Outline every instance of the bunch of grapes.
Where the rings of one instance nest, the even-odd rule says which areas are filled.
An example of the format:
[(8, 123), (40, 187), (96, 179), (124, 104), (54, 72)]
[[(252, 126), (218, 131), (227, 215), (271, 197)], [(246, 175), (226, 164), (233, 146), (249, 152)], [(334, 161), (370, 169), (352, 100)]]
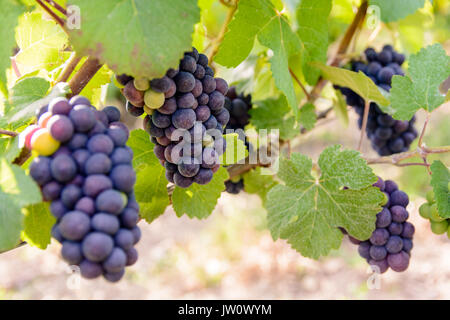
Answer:
[[(408, 121), (395, 120), (389, 115), (383, 112), (376, 103), (371, 103), (370, 106), (366, 130), (368, 138), (371, 140), (372, 147), (379, 155), (384, 156), (407, 151), (418, 134), (414, 127), (415, 117)], [(405, 75), (401, 67), (405, 59), (404, 55), (396, 52), (390, 45), (385, 45), (381, 52), (377, 53), (373, 48), (366, 49), (365, 54), (367, 62), (357, 61), (352, 61), (352, 71), (358, 72), (360, 71), (367, 75), (376, 84), (381, 88), (389, 92), (391, 88), (391, 82), (393, 75)], [(347, 104), (353, 107), (359, 116), (358, 124), (361, 130), (362, 125), (365, 105), (364, 100), (356, 93), (348, 88), (339, 88), (346, 97)]]
[(431, 189), (426, 196), (427, 202), (421, 205), (419, 209), (419, 214), (425, 219), (429, 220), (432, 232), (438, 235), (441, 235), (447, 233), (447, 236), (450, 240), (450, 219), (443, 218), (439, 215), (437, 207), (434, 196), (434, 193)]
[(413, 225), (407, 221), (409, 214), (406, 208), (409, 202), (408, 194), (398, 189), (397, 183), (390, 180), (383, 181), (380, 177), (374, 186), (377, 187), (386, 195), (387, 201), (382, 210), (377, 215), (376, 228), (369, 240), (361, 241), (349, 236), (352, 243), (360, 245), (358, 249), (360, 256), (367, 260), (370, 265), (378, 267), (380, 272), (383, 273), (387, 271), (389, 267), (396, 272), (401, 272), (406, 270), (409, 265), (410, 256), (413, 245), (412, 239), (415, 229)]
[(30, 167), (30, 175), (40, 185), (44, 201), (51, 201), (50, 210), (57, 221), (52, 230), (53, 237), (62, 244), (62, 257), (71, 265), (79, 266), (82, 276), (91, 279), (101, 276), (112, 282), (118, 281), (123, 277), (126, 267), (134, 264), (137, 260), (138, 254), (134, 246), (140, 239), (141, 233), (137, 224), (139, 207), (134, 197), (133, 191), (136, 178), (132, 165), (133, 151), (126, 145), (129, 135), (127, 127), (120, 122), (120, 113), (117, 108), (110, 106), (100, 111), (95, 109), (85, 97), (76, 96), (68, 100), (64, 98), (54, 98), (49, 105), (39, 112), (38, 125), (30, 127), (23, 135), (25, 145), (39, 154), (33, 161)]
[(127, 100), (127, 109), (129, 113), (135, 116), (146, 114), (144, 121), (144, 129), (151, 135), (151, 139), (154, 144), (154, 152), (166, 170), (166, 179), (182, 188), (188, 188), (192, 183), (207, 184), (212, 180), (213, 175), (220, 167), (219, 156), (223, 154), (226, 148), (226, 142), (222, 135), (224, 126), (228, 123), (230, 116), (228, 110), (224, 107), (228, 86), (227, 82), (220, 78), (214, 78), (214, 72), (208, 65), (208, 58), (194, 49), (190, 52), (186, 52), (180, 61), (178, 70), (169, 69), (163, 78), (150, 80), (145, 78), (133, 78), (126, 75), (122, 75), (115, 77), (119, 86), (123, 86), (122, 91)]
[[(239, 139), (243, 140), (248, 150), (250, 150), (250, 145), (245, 136), (243, 131), (245, 127), (249, 122), (250, 116), (249, 111), (252, 107), (251, 99), (251, 95), (237, 94), (236, 87), (230, 87), (226, 95), (225, 100), (225, 108), (230, 112), (230, 118), (228, 123), (225, 129), (233, 131), (240, 130), (237, 132), (239, 135)], [(226, 190), (229, 193), (233, 194), (237, 194), (243, 190), (244, 186), (243, 178), (239, 176), (225, 182)]]

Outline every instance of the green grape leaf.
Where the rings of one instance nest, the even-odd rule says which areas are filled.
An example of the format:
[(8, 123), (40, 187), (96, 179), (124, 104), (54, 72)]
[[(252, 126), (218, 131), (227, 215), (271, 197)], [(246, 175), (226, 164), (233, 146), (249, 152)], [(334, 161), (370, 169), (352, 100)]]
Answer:
[(397, 21), (413, 13), (424, 6), (426, 0), (370, 0), (370, 5), (373, 5), (379, 7), (381, 16), (381, 20), (384, 22), (390, 22)]
[(320, 71), (310, 65), (309, 62), (316, 61), (326, 63), (327, 59), (328, 39), (328, 17), (330, 13), (332, 5), (332, 0), (303, 0), (298, 7), (297, 12), (297, 21), (299, 26), (297, 32), (304, 46), (302, 61), (304, 75), (307, 82), (312, 85), (316, 83), (320, 75)]
[(300, 40), (297, 35), (293, 32), (287, 20), (276, 8), (269, 0), (240, 0), (238, 6), (238, 10), (229, 26), (229, 30), (226, 34), (215, 59), (216, 62), (228, 67), (235, 67), (241, 63), (249, 54), (254, 44), (255, 37), (257, 37), (260, 43), (273, 51), (273, 55), (270, 59), (271, 69), (277, 88), (282, 91), (287, 98), (288, 103), (296, 116), (298, 111), (296, 97), (292, 80), (288, 66), (289, 58), (301, 51), (302, 47)]
[(167, 186), (168, 182), (165, 177), (165, 169), (159, 162), (153, 151), (154, 146), (151, 142), (148, 133), (141, 129), (138, 129), (131, 132), (127, 145), (132, 149), (134, 154), (133, 161), (133, 166), (137, 175), (137, 180), (135, 186), (135, 195), (140, 207), (140, 214), (147, 222), (151, 222), (164, 213), (165, 210), (170, 203), (167, 191)]
[(288, 104), (292, 109), (296, 118), (298, 115), (298, 108), (296, 96), (291, 75), (289, 71), (289, 67), (288, 63), (291, 56), (297, 54), (302, 50), (302, 45), (299, 38), (292, 30), (285, 18), (281, 15), (276, 15), (260, 32), (258, 35), (258, 39), (261, 44), (269, 48), (273, 51), (273, 55), (270, 59), (271, 69), (277, 88), (283, 92), (287, 99)]
[(265, 171), (260, 167), (256, 168), (247, 172), (243, 175), (244, 183), (244, 188), (247, 193), (259, 195), (264, 204), (266, 202), (267, 194), (271, 188), (278, 184), (274, 179), (273, 175), (272, 175)]
[(6, 104), (5, 116), (0, 119), (0, 127), (10, 126), (11, 128), (15, 129), (25, 124), (35, 116), (35, 112), (46, 105), (56, 97), (64, 96), (71, 91), (67, 83), (59, 83), (54, 86), (48, 94), (47, 94), (50, 84), (47, 80), (37, 77), (32, 77), (30, 78), (26, 78), (16, 83), (16, 85), (11, 89), (10, 100)]
[(231, 133), (223, 136), (226, 142), (226, 151), (220, 157), (220, 163), (223, 165), (231, 165), (239, 162), (244, 159), (248, 156), (248, 151), (243, 140), (239, 139), (239, 135), (236, 133)]
[(51, 242), (51, 232), (52, 228), (56, 221), (56, 220), (50, 212), (49, 203), (45, 202), (40, 203), (31, 205), (23, 208), (23, 212), (25, 216), (24, 221), (24, 230), (22, 231), (21, 238), (29, 244), (35, 247), (42, 249), (46, 249)]
[(42, 200), (39, 188), (31, 177), (27, 176), (24, 170), (18, 166), (9, 164), (5, 158), (0, 158), (0, 252), (11, 249), (19, 243), (21, 233), (23, 226), (23, 221), (24, 217), (21, 211), (23, 207), (36, 203), (42, 202)]
[(65, 55), (62, 54), (62, 50), (67, 46), (68, 36), (60, 26), (52, 20), (44, 19), (42, 13), (35, 12), (26, 14), (19, 19), (19, 24), (16, 30), (16, 40), (20, 50), (15, 57), (16, 64), (21, 74), (27, 74), (34, 71), (44, 69), (50, 71), (60, 65), (65, 61)]
[(276, 12), (274, 7), (269, 0), (242, 0), (238, 2), (238, 7), (233, 19), (229, 24), (227, 33), (226, 33), (214, 61), (226, 67), (235, 67), (245, 60), (252, 50), (256, 36), (270, 21), (275, 18)]
[(348, 87), (354, 91), (364, 99), (372, 101), (384, 106), (389, 105), (389, 100), (385, 98), (374, 82), (362, 72), (357, 73), (352, 71), (341, 68), (329, 66), (324, 65), (320, 63), (313, 62), (311, 64), (322, 70), (322, 76), (330, 81), (334, 84), (344, 87)]
[(401, 120), (410, 120), (417, 110), (422, 108), (430, 112), (437, 108), (445, 102), (445, 96), (440, 93), (439, 88), (442, 82), (450, 76), (450, 58), (440, 44), (436, 44), (422, 49), (416, 54), (411, 56), (409, 60), (408, 76), (394, 76), (392, 80), (392, 88), (390, 92), (392, 105), (390, 107), (393, 118)]
[(213, 211), (222, 192), (225, 188), (224, 182), (228, 179), (229, 175), (225, 168), (221, 167), (214, 175), (210, 183), (206, 185), (193, 184), (188, 188), (184, 189), (179, 187), (175, 187), (172, 197), (173, 207), (178, 217), (181, 217), (184, 213), (190, 218), (204, 219), (210, 216)]
[(314, 128), (315, 125), (317, 120), (317, 116), (315, 111), (315, 107), (312, 103), (308, 103), (301, 107), (299, 115), (299, 122), (306, 130), (310, 130)]
[(6, 70), (11, 66), (10, 58), (13, 53), (13, 49), (16, 43), (15, 38), (14, 31), (18, 23), (18, 19), (20, 15), (24, 12), (25, 8), (21, 3), (16, 0), (3, 0), (1, 3), (0, 18), (1, 23), (2, 21), (2, 26), (0, 29), (0, 92), (3, 92), (6, 97), (7, 95), (7, 90), (6, 85), (7, 81), (6, 76)]
[(450, 176), (450, 171), (441, 161), (437, 160), (432, 163), (430, 168), (432, 173), (431, 178), (431, 184), (433, 188), (438, 209), (439, 215), (444, 218), (450, 218), (450, 194), (449, 190)]
[(280, 138), (284, 140), (288, 140), (298, 135), (299, 131), (295, 127), (295, 117), (289, 113), (290, 109), (284, 96), (281, 96), (277, 99), (268, 99), (261, 101), (257, 101), (252, 104), (256, 107), (249, 110), (250, 118), (251, 123), (258, 129), (280, 129)]
[(349, 123), (349, 119), (347, 105), (345, 98), (340, 90), (336, 90), (335, 93), (337, 98), (333, 106), (333, 108), (337, 116), (340, 121), (344, 126), (345, 127), (347, 127)]
[(8, 162), (12, 162), (20, 154), (21, 150), (19, 147), (19, 138), (17, 135), (16, 137), (0, 138), (0, 157), (4, 157)]
[(80, 8), (81, 18), (81, 29), (74, 28), (69, 30), (70, 42), (79, 54), (94, 56), (106, 64), (117, 73), (125, 73), (138, 77), (154, 78), (163, 76), (170, 67), (176, 68), (184, 51), (191, 50), (192, 37), (194, 26), (200, 19), (199, 9), (196, 1), (174, 0), (170, 1), (162, 0), (149, 1), (145, 0), (116, 0), (102, 1), (80, 0), (69, 0), (67, 5), (75, 5)]
[(319, 157), (318, 165), (321, 171), (321, 178), (316, 178), (311, 174), (312, 162), (310, 158), (297, 153), (292, 154), (290, 159), (281, 159), (278, 176), (286, 185), (278, 185), (271, 189), (267, 196), (268, 223), (273, 239), (287, 239), (291, 246), (305, 256), (316, 259), (323, 255), (327, 255), (331, 249), (338, 249), (344, 236), (338, 227), (344, 228), (349, 234), (358, 239), (363, 240), (368, 239), (375, 228), (376, 214), (382, 209), (381, 204), (384, 198), (382, 192), (377, 188), (371, 186), (377, 179), (372, 170), (360, 156), (359, 152), (351, 150), (341, 150), (341, 146), (337, 145), (326, 148)]

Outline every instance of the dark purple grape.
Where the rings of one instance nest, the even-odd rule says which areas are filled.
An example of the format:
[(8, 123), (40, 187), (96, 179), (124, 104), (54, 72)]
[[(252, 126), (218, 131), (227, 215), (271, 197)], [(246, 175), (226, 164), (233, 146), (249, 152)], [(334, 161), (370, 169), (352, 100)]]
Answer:
[(195, 158), (190, 158), (184, 157), (178, 165), (178, 172), (185, 177), (194, 177), (199, 171), (200, 167), (200, 163), (197, 162)]
[(64, 241), (62, 244), (61, 254), (64, 260), (70, 264), (71, 265), (77, 265), (82, 262), (83, 258), (81, 247), (80, 243), (71, 241)]
[(371, 245), (369, 241), (364, 241), (360, 243), (358, 248), (358, 252), (361, 257), (365, 259), (370, 259), (370, 251)]
[(388, 63), (392, 62), (392, 52), (389, 50), (382, 50), (378, 55), (378, 61), (385, 65), (390, 64)]
[(80, 271), (82, 276), (87, 279), (94, 279), (102, 275), (103, 273), (103, 269), (101, 265), (97, 263), (89, 261), (90, 260), (85, 260), (80, 263)]
[(113, 273), (109, 273), (109, 272), (104, 274), (104, 278), (108, 281), (112, 283), (114, 283), (120, 281), (123, 277), (125, 273), (125, 270), (123, 269), (119, 272)]
[(127, 193), (131, 192), (136, 181), (136, 175), (131, 165), (126, 165), (122, 164), (124, 165), (119, 165), (114, 167), (111, 172), (110, 176), (113, 183), (115, 189)]
[(122, 90), (122, 92), (126, 99), (131, 102), (134, 106), (136, 106), (140, 107), (144, 105), (144, 92), (137, 90), (134, 85), (133, 81), (129, 81)]
[(386, 208), (383, 208), (382, 211), (377, 214), (376, 227), (379, 228), (385, 228), (389, 226), (392, 220), (391, 212)]
[(203, 106), (199, 106), (195, 111), (197, 120), (203, 122), (204, 122), (210, 118), (211, 114), (209, 107), (207, 106), (201, 105)]
[[(191, 91), (192, 95), (196, 98), (200, 96), (203, 92), (203, 86), (201, 81), (197, 79), (195, 81), (195, 85), (193, 90)], [(181, 107), (180, 104), (179, 107)]]
[(207, 105), (209, 101), (209, 95), (205, 93), (202, 93), (197, 99), (197, 100), (200, 106), (201, 105)]
[(228, 122), (230, 118), (230, 115), (227, 109), (223, 109), (219, 111), (215, 116), (218, 122), (223, 126), (225, 126)]
[(167, 99), (166, 98), (165, 102), (162, 107), (159, 108), (158, 111), (159, 112), (163, 114), (170, 115), (174, 113), (177, 109), (177, 103), (176, 98), (172, 97), (173, 98)]
[(163, 114), (158, 112), (159, 111), (154, 111), (154, 112), (151, 117), (152, 119), (153, 124), (157, 127), (163, 129), (169, 127), (171, 123), (171, 117), (168, 115)]
[(119, 219), (115, 216), (110, 214), (104, 213), (96, 213), (91, 220), (91, 226), (94, 230), (108, 234), (113, 235), (119, 230), (120, 224)]
[[(182, 95), (177, 98), (177, 104), (178, 108), (191, 108), (193, 107), (196, 100), (193, 94), (189, 92)], [(170, 124), (170, 117), (169, 119), (169, 126)]]
[(398, 190), (398, 186), (394, 181), (390, 180), (386, 180), (385, 183), (385, 191), (390, 194), (397, 190)]
[(207, 184), (211, 181), (213, 177), (213, 173), (211, 169), (201, 168), (200, 168), (198, 173), (197, 174), (194, 178), (194, 182), (198, 184), (203, 185)]
[(75, 205), (75, 210), (77, 211), (81, 211), (91, 216), (95, 213), (95, 204), (94, 200), (90, 197), (84, 197), (80, 199), (79, 199), (77, 203)]
[(135, 264), (137, 262), (138, 258), (138, 253), (136, 249), (132, 248), (130, 249), (125, 252), (127, 257), (126, 266), (130, 266)]
[(390, 234), (393, 235), (400, 235), (402, 233), (403, 229), (403, 225), (401, 223), (393, 222), (389, 225), (388, 229)]
[(368, 48), (365, 50), (365, 54), (368, 61), (373, 61), (377, 59), (378, 57), (377, 53), (376, 52), (373, 48)]
[(391, 206), (397, 206), (395, 205), (401, 206), (406, 208), (407, 204), (408, 206), (409, 200), (408, 196), (405, 192), (398, 190), (396, 190), (390, 194), (391, 198)]
[(112, 122), (116, 122), (120, 121), (121, 114), (118, 108), (117, 108), (113, 106), (108, 106), (101, 110), (106, 114), (106, 115), (110, 124)]
[(403, 243), (403, 251), (404, 251), (409, 254), (411, 251), (413, 247), (413, 243), (411, 239), (407, 238), (404, 238), (402, 239)]
[(117, 215), (124, 209), (125, 205), (124, 196), (119, 192), (115, 190), (106, 190), (101, 193), (97, 196), (95, 204), (96, 204), (96, 209), (99, 211), (105, 212)]
[(122, 249), (118, 248), (114, 248), (112, 252), (108, 258), (103, 262), (103, 267), (106, 271), (108, 273), (114, 273), (121, 272), (124, 268), (126, 264), (127, 260), (127, 257), (125, 253)]
[(386, 114), (381, 114), (377, 116), (377, 121), (380, 126), (389, 127), (390, 127), (394, 124), (396, 120), (391, 117), (390, 115)]
[(71, 112), (72, 107), (67, 99), (63, 97), (56, 97), (58, 98), (54, 98), (49, 104), (48, 107), (48, 111), (55, 115), (58, 114), (63, 115), (67, 115)]
[(368, 262), (371, 267), (372, 265), (372, 268), (376, 268), (375, 271), (376, 272), (383, 273), (387, 271), (389, 267), (388, 262), (387, 264), (387, 259), (377, 261), (372, 259), (371, 258)]
[(116, 234), (114, 238), (116, 246), (117, 246), (125, 250), (131, 249), (134, 243), (134, 237), (133, 232), (127, 229), (120, 229)]
[(393, 129), (384, 127), (380, 127), (376, 129), (375, 134), (376, 137), (381, 139), (386, 140), (390, 138), (392, 134), (392, 130)]
[(107, 130), (107, 134), (111, 139), (116, 147), (124, 147), (129, 137), (129, 133), (128, 130), (125, 130), (121, 127), (117, 125), (111, 124), (109, 128)]
[(408, 222), (405, 222), (403, 225), (403, 230), (401, 234), (401, 235), (403, 238), (407, 238), (411, 239), (413, 236), (415, 232), (415, 228), (414, 225)]
[(214, 72), (213, 69), (208, 66), (206, 66), (205, 69), (205, 76), (208, 75), (213, 77), (214, 76)]
[(94, 112), (90, 106), (84, 105), (77, 105), (70, 111), (69, 116), (77, 132), (86, 132), (92, 129), (95, 125), (97, 120), (96, 120)]
[(381, 64), (375, 61), (368, 64), (367, 71), (368, 75), (376, 76), (378, 73), (382, 68)]
[(196, 115), (194, 110), (190, 109), (178, 109), (172, 116), (172, 122), (175, 127), (179, 129), (190, 129), (194, 124), (196, 119)]
[(204, 92), (208, 94), (213, 92), (216, 88), (216, 82), (214, 78), (211, 76), (207, 75), (203, 78), (202, 82), (203, 88), (203, 92)]
[(107, 176), (98, 174), (99, 175), (91, 175), (86, 178), (83, 187), (83, 193), (88, 196), (91, 197), (95, 197), (99, 194), (104, 191), (112, 188), (112, 182)]
[(200, 80), (204, 78), (205, 74), (205, 70), (203, 66), (199, 64), (197, 64), (195, 72), (194, 71), (194, 76), (198, 79)]
[(407, 130), (409, 126), (409, 122), (408, 121), (404, 121), (396, 120), (394, 126), (394, 131), (397, 133), (401, 133)]
[(61, 194), (61, 200), (64, 206), (69, 209), (73, 209), (78, 200), (82, 197), (82, 189), (77, 186), (72, 184), (68, 184), (70, 185), (65, 186), (62, 191)]
[(144, 113), (144, 109), (141, 107), (137, 107), (133, 105), (128, 101), (127, 101), (126, 105), (126, 109), (128, 113), (135, 117), (139, 117)]
[(84, 134), (80, 133), (75, 133), (70, 140), (67, 145), (71, 150), (76, 150), (85, 147), (88, 140), (88, 136)]
[(216, 129), (218, 123), (216, 118), (212, 115), (208, 118), (208, 120), (203, 123), (205, 127), (207, 130), (212, 129)]
[(387, 258), (387, 261), (391, 269), (392, 269), (397, 272), (401, 272), (406, 270), (407, 269), (409, 265), (409, 261), (410, 257), (406, 252), (402, 251), (401, 252), (393, 254), (389, 254)]
[(49, 119), (47, 126), (53, 138), (58, 141), (63, 142), (69, 141), (72, 137), (74, 133), (74, 127), (72, 122), (67, 116), (63, 115), (54, 115)]
[(50, 166), (51, 174), (53, 178), (62, 183), (71, 181), (75, 177), (77, 170), (77, 166), (73, 158), (67, 155), (59, 155), (52, 160)]
[(90, 102), (87, 98), (80, 95), (75, 95), (77, 96), (73, 96), (69, 101), (69, 103), (71, 106), (82, 105), (90, 106)]
[(175, 82), (170, 78), (168, 78), (169, 87), (167, 91), (164, 92), (165, 98), (167, 99), (173, 97), (175, 94), (177, 89), (176, 86)]
[(401, 138), (397, 138), (394, 140), (389, 141), (388, 147), (392, 152), (393, 153), (398, 153), (402, 151), (405, 146), (404, 140)]
[(145, 130), (153, 137), (160, 137), (164, 136), (164, 130), (160, 128), (159, 128), (153, 124), (152, 119), (150, 116), (146, 116), (143, 123), (144, 125), (144, 130)]
[(112, 162), (112, 165), (125, 164), (131, 164), (133, 156), (132, 151), (130, 153), (130, 150), (126, 148), (115, 148), (110, 158)]
[(219, 160), (219, 156), (215, 150), (211, 148), (207, 147), (208, 148), (204, 148), (202, 158), (202, 165), (200, 165), (204, 168), (208, 168), (211, 169), (217, 164)]
[[(392, 205), (390, 209), (390, 211), (392, 215), (392, 219), (394, 222), (401, 223), (407, 220), (409, 216), (408, 212), (407, 211), (403, 206), (397, 205)], [(391, 202), (392, 200), (392, 193), (391, 195)], [(399, 191), (395, 191), (394, 193), (397, 192)]]
[(192, 185), (193, 181), (193, 178), (189, 177), (185, 177), (179, 173), (175, 171), (173, 179), (175, 184), (180, 187), (183, 188), (187, 188)]
[(100, 262), (105, 260), (111, 253), (113, 249), (114, 243), (112, 238), (108, 235), (104, 233), (98, 232), (90, 232), (84, 239), (82, 243), (82, 251), (84, 256), (88, 259), (93, 262)]
[(198, 64), (199, 64), (204, 67), (207, 67), (208, 65), (208, 60), (207, 56), (201, 53), (200, 52), (198, 59)]
[(58, 201), (52, 201), (51, 205), (50, 206), (50, 210), (53, 216), (57, 219), (63, 218), (62, 217), (63, 215), (69, 211), (64, 207), (64, 206), (61, 201), (57, 200)]
[(190, 73), (182, 71), (181, 71), (175, 76), (174, 80), (176, 84), (178, 92), (179, 91), (185, 93), (189, 92), (193, 90), (195, 85), (195, 77)]
[(415, 139), (417, 136), (410, 132), (406, 132), (402, 134), (402, 138), (403, 138), (406, 145), (410, 145)]
[(371, 259), (376, 260), (374, 261), (384, 260), (387, 255), (387, 251), (385, 247), (383, 246), (379, 246), (373, 245), (372, 247), (371, 245), (369, 252)]
[(52, 177), (51, 168), (50, 163), (51, 165), (51, 161), (50, 158), (39, 156), (41, 157), (36, 157), (33, 161), (30, 166), (30, 174), (33, 179), (41, 186), (51, 181)]
[(213, 91), (209, 96), (209, 100), (208, 105), (212, 111), (218, 111), (223, 108), (225, 100), (224, 95), (222, 94), (218, 91)]
[(45, 201), (50, 201), (57, 200), (60, 196), (62, 188), (61, 184), (55, 181), (51, 181), (43, 186), (42, 190), (42, 194)]
[(112, 162), (110, 158), (105, 154), (101, 153), (94, 153), (87, 159), (84, 165), (84, 171), (87, 175), (98, 174), (106, 174), (110, 171), (112, 166)]
[(186, 71), (192, 73), (193, 73), (196, 71), (197, 65), (196, 61), (192, 56), (186, 55), (185, 55), (183, 59), (180, 62), (180, 70)]
[(139, 220), (139, 216), (138, 211), (132, 208), (125, 208), (119, 217), (121, 222), (123, 226), (130, 229), (135, 227), (137, 224)]
[(378, 80), (382, 83), (390, 85), (391, 83), (392, 78), (395, 73), (395, 72), (392, 68), (388, 67), (384, 67), (378, 72), (377, 76)]
[(114, 143), (111, 138), (107, 135), (103, 134), (97, 134), (89, 139), (87, 143), (87, 149), (92, 153), (104, 153), (108, 155), (111, 154), (114, 149)]
[(388, 240), (386, 244), (386, 249), (390, 254), (394, 254), (399, 252), (402, 250), (403, 246), (403, 241), (401, 237), (396, 235), (392, 235)]
[(90, 218), (84, 213), (80, 211), (72, 211), (65, 214), (62, 218), (58, 226), (58, 228), (62, 235), (65, 239), (70, 240), (77, 241), (82, 239), (88, 232), (90, 228)]
[(374, 245), (382, 246), (383, 245), (386, 243), (389, 237), (389, 233), (386, 229), (382, 228), (377, 228), (372, 234), (372, 235), (370, 238), (370, 242)]

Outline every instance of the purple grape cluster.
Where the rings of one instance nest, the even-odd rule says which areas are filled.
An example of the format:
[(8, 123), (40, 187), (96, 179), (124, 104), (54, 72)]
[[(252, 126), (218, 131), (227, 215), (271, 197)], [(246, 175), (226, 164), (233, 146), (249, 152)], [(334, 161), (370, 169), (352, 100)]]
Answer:
[(34, 159), (30, 167), (30, 174), (41, 188), (44, 200), (51, 202), (50, 209), (57, 221), (52, 230), (53, 237), (62, 244), (62, 257), (71, 265), (79, 266), (82, 276), (89, 279), (96, 278), (103, 275), (105, 279), (111, 282), (119, 281), (124, 275), (125, 267), (133, 265), (137, 260), (138, 254), (134, 246), (140, 239), (141, 231), (137, 225), (139, 218), (139, 207), (134, 196), (134, 187), (136, 176), (132, 166), (133, 151), (126, 145), (129, 135), (127, 127), (119, 121), (121, 115), (119, 110), (111, 105), (100, 111), (95, 109), (85, 97), (76, 96), (68, 100), (64, 98), (54, 98), (45, 109), (52, 114), (50, 132), (53, 138), (62, 143), (57, 151), (50, 156), (39, 156)]
[(226, 148), (226, 142), (222, 135), (224, 127), (230, 119), (230, 114), (225, 106), (225, 96), (228, 91), (228, 83), (223, 79), (214, 77), (214, 72), (208, 65), (208, 58), (194, 49), (190, 52), (186, 52), (180, 62), (177, 70), (169, 69), (163, 78), (150, 80), (133, 78), (122, 74), (116, 78), (117, 82), (124, 87), (122, 92), (127, 99), (127, 109), (129, 113), (135, 116), (146, 114), (144, 121), (144, 129), (149, 133), (154, 144), (154, 152), (166, 170), (166, 176), (167, 180), (182, 188), (186, 188), (195, 183), (203, 185), (209, 183), (220, 166), (219, 156), (223, 154)]
[(409, 202), (408, 194), (398, 189), (397, 184), (393, 181), (389, 180), (383, 181), (380, 177), (374, 186), (377, 187), (386, 195), (387, 201), (382, 210), (377, 215), (376, 228), (369, 240), (361, 241), (349, 236), (352, 243), (359, 245), (358, 250), (360, 256), (367, 260), (370, 265), (377, 266), (382, 274), (387, 271), (389, 267), (396, 272), (401, 272), (406, 270), (409, 265), (410, 256), (413, 245), (412, 239), (415, 231), (414, 225), (407, 221), (409, 214), (406, 208)]
[[(234, 131), (238, 130), (242, 130), (242, 132), (238, 132), (239, 134), (239, 139), (243, 140), (248, 150), (250, 150), (251, 145), (250, 145), (243, 132), (245, 126), (249, 124), (250, 115), (249, 111), (252, 107), (251, 99), (251, 95), (245, 95), (242, 93), (238, 94), (235, 86), (229, 88), (225, 98), (225, 108), (229, 111), (230, 115), (230, 119), (225, 129)], [(225, 184), (227, 192), (231, 194), (237, 194), (241, 192), (244, 188), (244, 183), (243, 178), (239, 177), (234, 180), (228, 180)]]
[[(384, 156), (402, 152), (408, 151), (411, 144), (416, 138), (418, 134), (414, 127), (415, 117), (408, 121), (395, 120), (389, 115), (383, 112), (376, 103), (371, 102), (370, 107), (366, 130), (369, 139), (373, 148), (379, 155)], [(381, 88), (389, 92), (391, 88), (391, 82), (393, 75), (405, 75), (401, 67), (405, 59), (405, 56), (395, 51), (390, 45), (385, 45), (381, 51), (377, 53), (372, 47), (365, 50), (365, 55), (368, 62), (358, 61), (352, 61), (352, 71), (358, 72), (360, 71), (367, 75), (376, 84)], [(346, 97), (347, 104), (353, 107), (359, 116), (358, 123), (361, 130), (363, 119), (365, 101), (356, 93), (348, 88), (339, 88)]]

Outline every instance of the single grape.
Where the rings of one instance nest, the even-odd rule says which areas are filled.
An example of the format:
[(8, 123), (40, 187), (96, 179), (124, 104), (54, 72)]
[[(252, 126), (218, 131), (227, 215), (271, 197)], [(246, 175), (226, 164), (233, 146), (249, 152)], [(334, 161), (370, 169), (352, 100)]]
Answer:
[(77, 166), (73, 158), (67, 155), (59, 155), (51, 161), (50, 168), (52, 177), (58, 181), (63, 183), (71, 181), (75, 177), (77, 170)]
[(118, 218), (115, 216), (110, 214), (104, 213), (96, 213), (91, 220), (91, 225), (94, 230), (108, 234), (113, 235), (115, 235), (117, 231), (118, 231), (120, 227), (120, 223)]
[(122, 164), (114, 167), (111, 172), (110, 176), (114, 186), (114, 188), (120, 191), (128, 193), (131, 192), (136, 181), (136, 175), (131, 165)]
[(60, 231), (62, 236), (66, 239), (75, 241), (80, 240), (87, 234), (90, 228), (90, 218), (84, 213), (80, 211), (72, 211), (65, 214), (62, 218), (58, 226), (59, 231)]
[(134, 237), (133, 232), (127, 229), (120, 229), (116, 234), (114, 238), (115, 242), (116, 245), (121, 248), (125, 250), (131, 249), (134, 243)]
[(96, 199), (96, 207), (98, 211), (106, 212), (117, 215), (124, 209), (125, 205), (124, 198), (121, 193), (115, 190), (106, 190), (99, 194)]
[(110, 171), (112, 166), (112, 162), (111, 160), (106, 154), (102, 153), (94, 153), (87, 159), (84, 165), (84, 171), (87, 175), (98, 174), (106, 174)]
[(96, 122), (94, 111), (89, 106), (83, 105), (77, 105), (69, 112), (69, 117), (73, 123), (74, 126), (77, 132), (86, 132), (90, 130), (95, 126)]
[(80, 243), (71, 241), (64, 241), (62, 244), (61, 254), (64, 260), (66, 261), (71, 265), (77, 265), (82, 262), (83, 258), (81, 247)]
[(83, 185), (83, 193), (87, 196), (91, 197), (95, 197), (104, 191), (112, 188), (113, 185), (111, 179), (104, 175), (96, 174), (95, 175), (91, 175), (86, 178)]
[(114, 245), (113, 239), (108, 235), (104, 233), (98, 232), (90, 232), (84, 239), (82, 243), (82, 251), (84, 256), (88, 259), (93, 262), (100, 262), (105, 260), (111, 253), (113, 249)]

